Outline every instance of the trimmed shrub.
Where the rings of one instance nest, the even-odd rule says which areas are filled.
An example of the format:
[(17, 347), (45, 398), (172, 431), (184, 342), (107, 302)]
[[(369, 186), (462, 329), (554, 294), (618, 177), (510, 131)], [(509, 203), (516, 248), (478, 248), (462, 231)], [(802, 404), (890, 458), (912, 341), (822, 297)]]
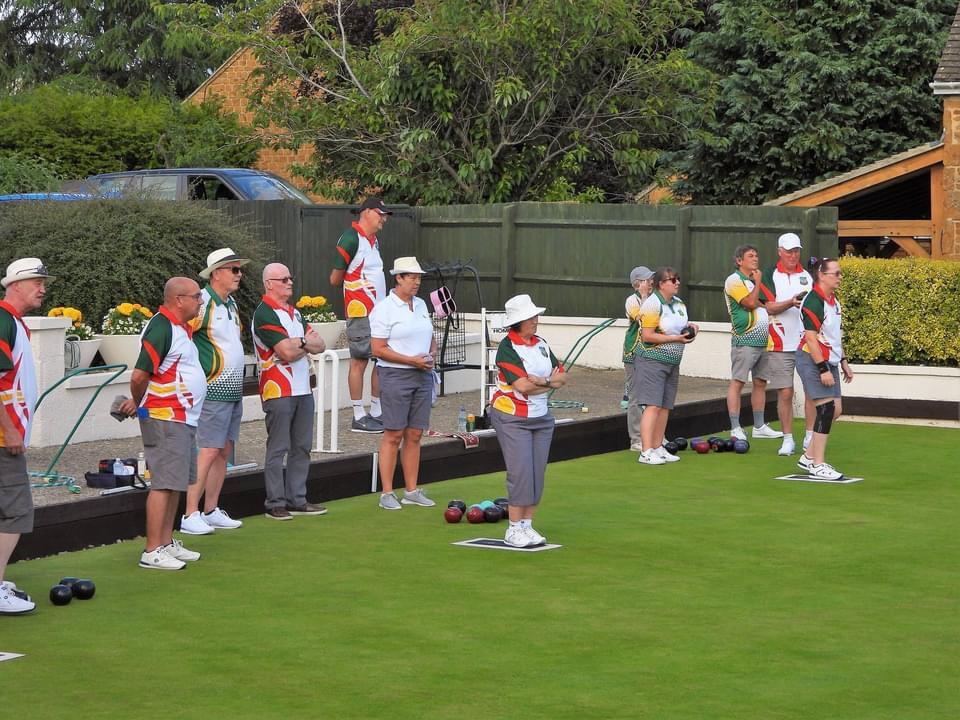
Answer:
[(19, 257), (39, 257), (58, 279), (50, 284), (42, 313), (58, 305), (79, 308), (98, 333), (106, 310), (122, 302), (140, 303), (155, 311), (162, 302), (163, 285), (169, 277), (182, 275), (195, 279), (202, 285), (197, 273), (205, 267), (208, 252), (225, 246), (252, 260), (236, 298), (246, 327), (261, 294), (260, 274), (265, 263), (274, 257), (274, 248), (264, 246), (248, 229), (234, 224), (224, 214), (196, 203), (120, 200), (16, 203), (0, 207), (0, 268)]
[(960, 263), (914, 258), (891, 260), (844, 257), (840, 261), (843, 274), (843, 282), (838, 293), (843, 309), (844, 352), (851, 361), (882, 364), (952, 366), (960, 366)]

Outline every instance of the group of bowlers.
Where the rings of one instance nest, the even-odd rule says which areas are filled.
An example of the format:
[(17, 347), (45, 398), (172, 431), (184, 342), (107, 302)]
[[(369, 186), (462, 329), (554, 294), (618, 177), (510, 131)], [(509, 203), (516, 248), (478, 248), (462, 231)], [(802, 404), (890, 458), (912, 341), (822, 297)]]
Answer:
[[(842, 413), (840, 381), (851, 382), (854, 376), (842, 350), (841, 309), (835, 294), (843, 279), (837, 259), (827, 258), (814, 262), (809, 273), (801, 262), (802, 240), (794, 233), (783, 233), (777, 240), (777, 262), (761, 272), (759, 249), (744, 243), (734, 251), (735, 270), (724, 282), (724, 299), (731, 322), (731, 375), (726, 400), (732, 438), (746, 440), (746, 433), (740, 424), (741, 396), (746, 381), (752, 380), (751, 401), (754, 439), (783, 439), (777, 454), (789, 457), (797, 452), (792, 432), (795, 373), (800, 379), (805, 393), (805, 431), (798, 466), (815, 479), (837, 481), (844, 475), (825, 461), (826, 442), (833, 423)], [(694, 340), (698, 328), (686, 318), (685, 308), (676, 293), (680, 280), (671, 268), (661, 268), (655, 273), (642, 265), (631, 272), (630, 281), (634, 291), (626, 300), (625, 309), (629, 324), (624, 341), (624, 362), (627, 375), (624, 399), (632, 450), (639, 452), (639, 463), (659, 466), (680, 459), (663, 450), (666, 415), (673, 406), (683, 345)], [(767, 389), (777, 389), (777, 409), (782, 432), (769, 427), (764, 418)]]

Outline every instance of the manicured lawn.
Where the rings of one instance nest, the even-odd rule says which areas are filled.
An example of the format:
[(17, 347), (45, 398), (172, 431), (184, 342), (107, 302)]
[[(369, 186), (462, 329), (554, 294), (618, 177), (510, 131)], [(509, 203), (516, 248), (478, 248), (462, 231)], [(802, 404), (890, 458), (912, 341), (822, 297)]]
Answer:
[[(7, 575), (41, 600), (32, 616), (0, 619), (0, 651), (27, 653), (26, 657), (0, 664), (0, 705), (8, 717), (45, 718), (520, 718), (917, 719), (952, 718), (960, 715), (960, 603), (957, 470), (960, 466), (960, 434), (955, 430), (842, 423), (837, 425), (827, 459), (865, 482), (840, 486), (772, 480), (796, 467), (776, 454), (779, 441), (756, 441), (748, 456), (682, 453), (683, 462), (661, 467), (639, 466), (629, 451), (553, 464), (537, 528), (563, 549), (527, 554), (455, 547), (449, 542), (479, 536), (501, 537), (506, 526), (446, 525), (441, 512), (452, 497), (474, 502), (502, 494), (502, 473), (429, 485), (438, 508), (380, 512), (373, 496), (333, 502), (328, 516), (280, 523), (255, 516), (239, 531), (185, 540), (205, 557), (179, 573), (139, 570), (139, 541), (12, 565)], [(45, 598), (48, 587), (65, 574), (94, 578), (98, 588), (94, 600), (55, 608)]]

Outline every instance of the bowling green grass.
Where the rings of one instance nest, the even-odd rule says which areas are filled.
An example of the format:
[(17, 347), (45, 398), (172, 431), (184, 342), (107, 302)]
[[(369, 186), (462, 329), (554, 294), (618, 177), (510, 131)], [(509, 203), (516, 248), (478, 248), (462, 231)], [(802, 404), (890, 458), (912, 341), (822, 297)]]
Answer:
[[(181, 573), (137, 569), (140, 540), (12, 565), (7, 575), (41, 600), (32, 616), (0, 618), (0, 651), (25, 653), (27, 657), (0, 663), (0, 703), (5, 717), (33, 719), (417, 718), (484, 719), (646, 718), (935, 720), (960, 717), (960, 550), (958, 542), (960, 435), (957, 430), (839, 423), (828, 456), (841, 469), (866, 480), (844, 486), (779, 481), (772, 477), (793, 470), (792, 462), (776, 456), (779, 441), (757, 441), (748, 456), (682, 453), (682, 462), (662, 467), (639, 466), (629, 451), (552, 464), (537, 527), (563, 549), (531, 554), (454, 547), (450, 542), (480, 536), (502, 536), (504, 525), (446, 525), (441, 516), (448, 499), (482, 500), (502, 494), (502, 473), (428, 485), (439, 506), (385, 513), (371, 496), (332, 502), (328, 516), (281, 523), (254, 516), (241, 530), (186, 540), (205, 557)], [(96, 579), (95, 599), (54, 608), (45, 597), (50, 584), (67, 574)]]

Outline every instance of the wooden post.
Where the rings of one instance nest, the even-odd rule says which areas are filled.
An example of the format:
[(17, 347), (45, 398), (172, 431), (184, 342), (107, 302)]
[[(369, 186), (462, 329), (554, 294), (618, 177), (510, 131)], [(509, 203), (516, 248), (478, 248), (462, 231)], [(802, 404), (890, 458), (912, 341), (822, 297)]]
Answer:
[(941, 258), (944, 252), (943, 241), (945, 226), (946, 209), (945, 204), (945, 193), (943, 183), (943, 164), (931, 166), (930, 172), (931, 222), (931, 236), (930, 253), (932, 258), (937, 259)]
[(514, 295), (514, 278), (516, 261), (515, 254), (515, 239), (516, 233), (515, 220), (517, 208), (516, 204), (509, 204), (504, 206), (501, 217), (500, 238), (500, 268), (499, 297), (494, 307), (498, 309), (502, 308), (507, 299)]
[(678, 270), (681, 278), (690, 279), (691, 265), (691, 235), (690, 230), (693, 208), (686, 206), (679, 209), (676, 220), (675, 261), (675, 266)]

